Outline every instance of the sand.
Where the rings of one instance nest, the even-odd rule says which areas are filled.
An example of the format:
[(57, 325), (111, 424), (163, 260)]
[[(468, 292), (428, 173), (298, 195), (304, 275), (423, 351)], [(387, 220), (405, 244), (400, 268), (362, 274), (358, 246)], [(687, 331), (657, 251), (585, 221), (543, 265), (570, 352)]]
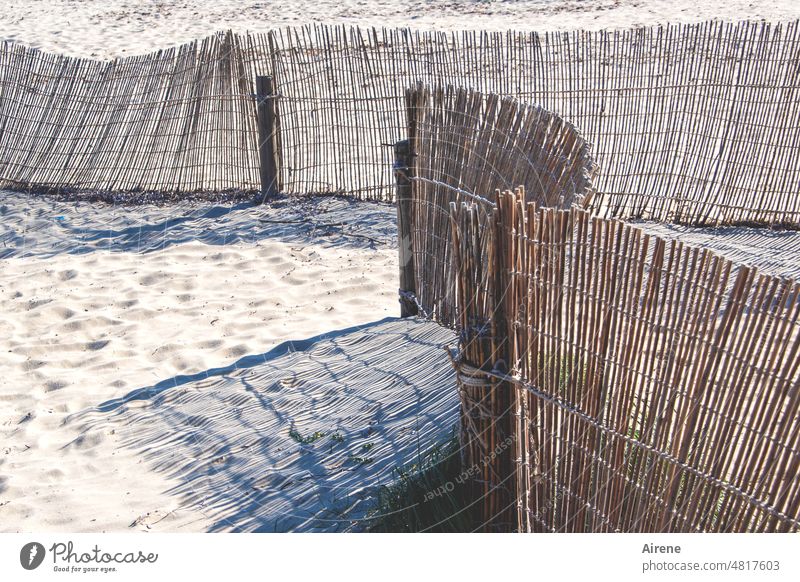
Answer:
[(792, 230), (783, 230), (737, 226), (716, 227), (712, 228), (660, 223), (648, 221), (631, 221), (631, 223), (648, 233), (670, 241), (675, 240), (692, 247), (708, 248), (738, 265), (744, 265), (756, 268), (759, 273), (796, 280), (800, 280), (800, 255), (797, 251), (800, 246), (800, 232)]
[[(272, 205), (141, 207), (126, 208), (30, 198), (16, 193), (0, 193), (0, 333), (4, 339), (0, 367), (0, 531), (120, 531), (149, 528), (168, 531), (325, 529), (314, 516), (333, 505), (317, 500), (306, 508), (302, 520), (292, 520), (285, 507), (236, 495), (237, 506), (215, 496), (251, 487), (251, 480), (292, 479), (325, 464), (313, 454), (301, 454), (289, 433), (295, 426), (300, 434), (340, 431), (348, 440), (329, 454), (357, 456), (361, 430), (376, 430), (381, 438), (373, 438), (375, 465), (358, 469), (365, 474), (342, 485), (323, 470), (313, 474), (336, 484), (340, 496), (390, 480), (392, 468), (415, 457), (418, 419), (429, 414), (448, 417), (421, 430), (434, 433), (432, 442), (455, 423), (455, 393), (446, 360), (441, 348), (414, 355), (414, 340), (385, 354), (385, 336), (400, 333), (384, 320), (399, 313), (396, 294), (397, 258), (392, 206), (326, 198), (282, 202)], [(261, 448), (250, 451), (249, 471), (220, 471), (214, 463), (223, 449), (268, 437), (273, 459)], [(434, 414), (402, 376), (429, 372), (416, 366), (432, 356), (441, 378), (423, 383), (438, 407)], [(210, 464), (221, 475), (213, 485), (199, 484), (172, 460), (162, 472), (164, 446), (173, 455), (189, 455), (191, 471)], [(304, 357), (321, 359), (312, 347), (327, 354), (328, 364), (298, 366), (282, 352), (310, 350)], [(204, 396), (193, 405), (205, 411), (205, 420), (173, 400), (188, 392)], [(292, 488), (282, 483), (282, 498), (303, 499), (312, 480), (304, 479)], [(335, 396), (337, 384), (366, 403), (355, 411)], [(452, 342), (451, 333), (427, 323), (417, 332)], [(385, 334), (346, 331), (353, 326), (383, 322)], [(321, 335), (356, 344), (354, 349), (306, 340)], [(380, 357), (365, 376), (359, 359)], [(257, 376), (246, 384), (230, 380), (244, 371)], [(192, 440), (194, 426), (207, 440), (201, 446)], [(262, 420), (242, 425), (237, 413)], [(286, 389), (272, 389), (286, 378), (295, 378)], [(395, 408), (403, 413), (379, 415), (374, 410)], [(329, 376), (338, 365), (342, 370), (335, 383)], [(404, 454), (386, 454), (389, 443)], [(391, 353), (399, 353), (408, 359), (394, 362)], [(184, 436), (183, 449), (175, 444), (176, 435)], [(133, 404), (108, 405), (131, 397)]]
[(407, 0), (402, 2), (386, 0), (298, 0), (287, 1), (193, 0), (136, 2), (128, 0), (50, 0), (46, 2), (5, 0), (0, 25), (0, 40), (12, 40), (47, 50), (88, 57), (105, 58), (142, 53), (203, 37), (223, 29), (263, 31), (278, 27), (318, 22), (372, 27), (412, 27), (420, 29), (453, 30), (468, 29), (483, 30), (553, 30), (621, 28), (669, 22), (693, 22), (712, 19), (738, 20), (743, 19), (793, 20), (800, 17), (800, 4), (794, 0), (705, 0), (701, 2), (681, 0)]

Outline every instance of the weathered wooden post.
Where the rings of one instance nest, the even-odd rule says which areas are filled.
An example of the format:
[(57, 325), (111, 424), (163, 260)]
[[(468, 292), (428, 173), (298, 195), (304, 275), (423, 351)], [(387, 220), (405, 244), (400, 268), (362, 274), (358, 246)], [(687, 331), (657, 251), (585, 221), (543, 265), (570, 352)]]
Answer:
[(397, 213), (399, 260), (401, 317), (410, 317), (418, 314), (417, 304), (411, 296), (416, 294), (412, 236), (412, 183), (411, 179), (413, 164), (410, 140), (402, 140), (394, 144), (395, 161), (394, 165), (397, 187), (396, 199), (397, 203)]
[(275, 91), (273, 78), (269, 76), (256, 76), (257, 113), (258, 117), (258, 145), (260, 168), (261, 189), (262, 201), (267, 197), (276, 195), (280, 190), (277, 140), (277, 119), (275, 105)]

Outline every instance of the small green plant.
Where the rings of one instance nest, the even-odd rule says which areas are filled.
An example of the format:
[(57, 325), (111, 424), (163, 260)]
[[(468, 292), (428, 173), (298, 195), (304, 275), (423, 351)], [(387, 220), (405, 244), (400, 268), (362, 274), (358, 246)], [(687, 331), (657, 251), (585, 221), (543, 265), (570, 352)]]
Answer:
[(337, 431), (331, 435), (330, 440), (331, 442), (327, 451), (332, 454), (334, 447), (345, 442), (345, 438), (342, 434)]
[(289, 435), (292, 439), (301, 444), (310, 444), (326, 436), (326, 433), (320, 432), (318, 431), (306, 436), (301, 435), (293, 426), (289, 430)]
[(361, 450), (365, 452), (370, 450), (374, 447), (374, 443), (366, 443), (361, 446)]
[(347, 460), (358, 465), (362, 465), (367, 464), (373, 462), (374, 459), (370, 457), (362, 457), (353, 455), (349, 455)]
[(419, 456), (415, 463), (395, 469), (396, 481), (390, 485), (380, 487), (375, 504), (369, 515), (370, 521), (369, 530), (376, 532), (469, 532), (477, 530), (481, 523), (479, 515), (479, 504), (472, 501), (470, 481), (466, 478), (461, 465), (459, 440), (455, 432), (450, 439), (432, 449), (429, 453)]
[(579, 401), (582, 398), (587, 378), (586, 372), (587, 368), (586, 363), (582, 364), (570, 356), (563, 356), (559, 364), (556, 364), (556, 358), (551, 356), (546, 359), (543, 355), (540, 360), (541, 369), (547, 374), (552, 375), (552, 381), (557, 384), (558, 395), (565, 398), (573, 383), (575, 395)]

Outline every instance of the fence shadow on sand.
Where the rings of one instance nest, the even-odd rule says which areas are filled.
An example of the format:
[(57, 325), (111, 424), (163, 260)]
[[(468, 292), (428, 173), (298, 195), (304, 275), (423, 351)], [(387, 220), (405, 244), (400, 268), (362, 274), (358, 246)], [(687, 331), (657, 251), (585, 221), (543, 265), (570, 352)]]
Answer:
[(180, 497), (180, 505), (199, 508), (214, 521), (210, 531), (337, 531), (359, 529), (378, 485), (391, 482), (393, 468), (414, 461), (422, 451), (443, 438), (457, 421), (458, 410), (453, 371), (441, 346), (455, 340), (452, 332), (430, 322), (389, 318), (299, 341), (286, 342), (265, 353), (245, 357), (228, 366), (185, 376), (176, 376), (74, 415), (68, 422), (82, 425), (82, 434), (113, 429), (119, 446), (138, 449), (149, 468), (180, 482), (169, 494)]
[(217, 246), (273, 240), (291, 243), (310, 241), (328, 247), (374, 248), (378, 246), (396, 246), (395, 207), (382, 203), (360, 203), (344, 197), (288, 197), (277, 199), (266, 205), (254, 205), (248, 202), (229, 205), (215, 205), (187, 202), (173, 206), (116, 207), (85, 202), (66, 202), (44, 197), (21, 197), (15, 193), (0, 191), (0, 259), (15, 257), (50, 257), (62, 254), (79, 255), (98, 251), (140, 253), (160, 251), (176, 245), (194, 242)]

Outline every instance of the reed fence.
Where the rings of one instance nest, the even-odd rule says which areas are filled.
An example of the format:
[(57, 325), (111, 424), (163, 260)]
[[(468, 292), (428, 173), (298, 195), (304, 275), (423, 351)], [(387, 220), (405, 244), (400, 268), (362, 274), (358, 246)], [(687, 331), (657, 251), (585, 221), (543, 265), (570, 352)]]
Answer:
[(415, 274), (413, 287), (403, 290), (413, 293), (421, 313), (447, 325), (455, 325), (457, 317), (450, 224), (450, 203), (483, 198), (498, 188), (505, 189), (520, 185), (526, 188), (529, 199), (541, 205), (568, 207), (572, 204), (589, 204), (594, 193), (592, 181), (597, 171), (586, 142), (575, 127), (558, 116), (539, 107), (524, 104), (514, 99), (450, 86), (433, 88), (419, 85), (407, 92), (406, 98), (412, 162), (409, 177), (413, 184), (411, 207), (411, 247)]
[[(407, 97), (410, 142), (415, 162), (412, 175), (414, 294), (424, 313), (459, 330), (459, 350), (453, 354), (462, 402), (462, 440), (466, 470), (474, 480), (487, 531), (799, 531), (800, 522), (800, 285), (792, 280), (760, 274), (703, 249), (661, 239), (625, 223), (592, 214), (594, 164), (587, 144), (573, 126), (540, 109), (466, 90), (414, 88)], [(517, 179), (525, 188), (491, 194)]]
[(233, 190), (256, 191), (260, 188), (255, 78), (262, 74), (274, 80), (278, 167), (282, 189), (289, 193), (345, 193), (367, 199), (393, 200), (392, 145), (405, 136), (405, 90), (416, 83), (456, 85), (540, 105), (574, 124), (593, 146), (594, 159), (603, 170), (596, 182), (595, 212), (607, 217), (642, 218), (696, 224), (736, 223), (800, 226), (800, 124), (798, 23), (713, 22), (615, 31), (556, 33), (441, 33), (317, 26), (282, 29), (263, 34), (224, 34), (149, 55), (103, 62), (52, 55), (7, 42), (0, 47), (0, 182), (8, 187), (184, 192)]
[[(800, 286), (794, 281), (763, 275), (701, 249), (663, 240), (618, 221), (596, 217), (583, 210), (540, 209), (519, 193), (505, 192), (490, 209), (472, 201), (452, 206), (461, 313), (462, 347), (458, 364), (470, 462), (486, 468), (481, 478), (487, 527), (528, 531), (798, 531), (800, 527)], [(493, 260), (483, 264), (464, 259), (487, 247)], [(503, 443), (513, 451), (504, 459), (497, 452)]]
[(253, 90), (244, 69), (246, 61), (239, 36), (227, 33), (150, 55), (103, 62), (53, 55), (6, 42), (0, 49), (0, 187), (64, 190), (196, 192), (259, 187), (255, 106), (251, 94)]
[[(454, 34), (316, 26), (245, 35), (228, 33), (149, 55), (103, 62), (52, 55), (6, 42), (0, 46), (0, 188), (193, 194), (226, 191), (250, 193), (263, 189), (265, 159), (274, 164), (282, 191), (289, 193), (345, 193), (368, 199), (393, 200), (397, 181), (410, 190), (407, 244), (413, 263), (404, 297), (428, 316), (460, 330), (460, 349), (454, 357), (461, 392), (464, 447), (482, 500), (487, 529), (531, 531), (798, 531), (800, 523), (800, 285), (765, 275), (702, 250), (651, 236), (616, 219), (643, 218), (684, 223), (800, 226), (800, 42), (797, 23), (710, 23), (607, 32)], [(390, 172), (394, 143), (409, 137), (407, 158)], [(258, 94), (255, 80), (271, 76), (274, 95)], [(268, 109), (273, 127), (260, 125), (259, 109)], [(418, 83), (467, 87), (427, 90)], [(268, 157), (260, 147), (266, 136), (274, 142)], [(524, 190), (493, 194), (522, 184)]]

